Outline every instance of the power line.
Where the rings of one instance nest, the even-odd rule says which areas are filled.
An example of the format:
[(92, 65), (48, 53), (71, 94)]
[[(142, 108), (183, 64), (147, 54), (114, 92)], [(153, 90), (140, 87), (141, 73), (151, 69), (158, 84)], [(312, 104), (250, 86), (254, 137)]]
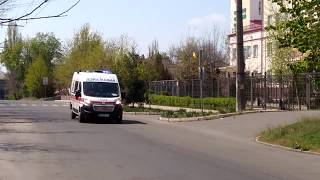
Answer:
[[(60, 13), (54, 15), (42, 16), (37, 16), (29, 17), (32, 15), (36, 12), (40, 10), (41, 10), (46, 7), (49, 1), (50, 0), (44, 0), (34, 8), (28, 12), (15, 18), (0, 18), (0, 23), (1, 25), (11, 23), (9, 22), (17, 21), (32, 20), (41, 19), (56, 18), (61, 17), (65, 17), (67, 13), (77, 5), (80, 3), (80, 0), (79, 0), (76, 2), (74, 4), (64, 11), (63, 11)], [(39, 15), (39, 12), (38, 13)]]

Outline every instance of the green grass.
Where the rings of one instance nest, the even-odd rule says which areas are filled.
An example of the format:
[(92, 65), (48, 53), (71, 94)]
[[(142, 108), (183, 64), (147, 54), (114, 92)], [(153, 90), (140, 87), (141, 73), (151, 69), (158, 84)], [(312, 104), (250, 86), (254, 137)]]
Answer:
[(309, 151), (320, 152), (320, 118), (316, 117), (306, 117), (301, 119), (299, 122), (289, 125), (272, 129), (269, 129), (261, 133), (260, 140), (266, 142), (280, 145), (300, 150), (305, 151)]
[(213, 113), (211, 112), (187, 112), (186, 110), (182, 109), (181, 109), (177, 111), (164, 111), (161, 113), (161, 117), (168, 118), (182, 118), (197, 117), (213, 115)]

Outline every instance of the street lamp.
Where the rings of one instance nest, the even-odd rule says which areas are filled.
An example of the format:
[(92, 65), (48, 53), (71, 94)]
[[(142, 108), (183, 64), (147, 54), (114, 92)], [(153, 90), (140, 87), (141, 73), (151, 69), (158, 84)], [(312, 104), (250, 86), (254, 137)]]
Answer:
[(198, 57), (196, 52), (193, 52), (192, 57), (193, 55), (194, 60), (195, 59), (199, 58), (199, 71), (200, 87), (200, 101), (201, 111), (203, 114), (203, 84), (204, 74), (203, 59), (203, 49), (200, 49), (198, 55), (199, 55)]

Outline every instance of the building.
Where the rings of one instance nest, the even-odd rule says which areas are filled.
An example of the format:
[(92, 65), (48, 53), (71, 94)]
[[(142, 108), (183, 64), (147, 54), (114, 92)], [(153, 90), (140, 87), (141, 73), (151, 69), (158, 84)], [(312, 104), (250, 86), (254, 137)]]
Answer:
[[(273, 15), (275, 11), (275, 8), (270, 1), (266, 0), (243, 0), (243, 13), (244, 41), (245, 61), (246, 65), (245, 70), (246, 72), (255, 73), (264, 73), (270, 69), (270, 59), (272, 52), (272, 43), (268, 42), (267, 33), (264, 28), (272, 23), (273, 19)], [(231, 34), (227, 37), (229, 38), (230, 58), (230, 64), (229, 71), (236, 71), (237, 59), (237, 52), (236, 29), (236, 0), (231, 0)]]

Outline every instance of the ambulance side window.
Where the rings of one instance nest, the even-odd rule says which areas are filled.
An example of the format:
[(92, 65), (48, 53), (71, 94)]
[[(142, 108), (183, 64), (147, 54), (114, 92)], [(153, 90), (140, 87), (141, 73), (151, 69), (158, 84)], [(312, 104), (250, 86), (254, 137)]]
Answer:
[(82, 86), (81, 82), (79, 82), (79, 87), (78, 89), (81, 93), (82, 91)]
[(70, 92), (73, 93), (74, 93), (75, 85), (75, 81), (72, 81), (71, 88)]
[(78, 89), (79, 82), (77, 80), (75, 83), (74, 90), (74, 95)]

